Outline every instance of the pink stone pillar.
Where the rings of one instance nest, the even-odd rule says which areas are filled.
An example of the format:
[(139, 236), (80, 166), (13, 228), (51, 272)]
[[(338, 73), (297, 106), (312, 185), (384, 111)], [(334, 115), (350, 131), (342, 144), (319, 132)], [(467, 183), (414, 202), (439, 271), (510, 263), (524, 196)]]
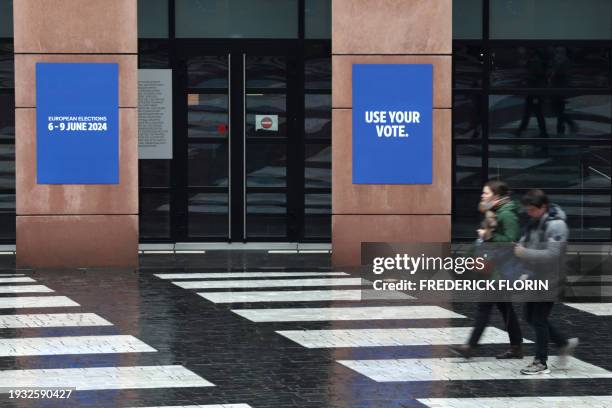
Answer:
[[(332, 241), (334, 266), (354, 266), (360, 264), (360, 247), (362, 242), (448, 242), (451, 237), (451, 173), (452, 169), (451, 106), (452, 0), (333, 0), (332, 27), (332, 152)], [(352, 185), (352, 67), (353, 63), (420, 63), (433, 65), (433, 183), (429, 185)]]
[[(72, 0), (20, 0), (14, 2), (15, 90), (16, 102), (16, 169), (17, 263), (20, 267), (133, 267), (138, 265), (138, 211), (137, 18), (137, 0), (112, 0), (94, 1)], [(35, 62), (113, 62), (119, 64), (119, 119), (120, 183), (116, 185), (39, 185), (36, 181), (36, 99)]]

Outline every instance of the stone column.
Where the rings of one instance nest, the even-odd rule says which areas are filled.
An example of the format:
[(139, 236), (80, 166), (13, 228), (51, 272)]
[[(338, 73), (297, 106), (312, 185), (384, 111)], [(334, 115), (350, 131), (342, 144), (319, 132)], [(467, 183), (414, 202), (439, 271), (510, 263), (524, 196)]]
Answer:
[[(451, 173), (452, 169), (451, 108), (452, 0), (333, 0), (332, 35), (332, 126), (332, 229), (333, 265), (338, 266), (354, 266), (360, 264), (360, 247), (362, 242), (448, 242), (451, 237)], [(352, 67), (354, 63), (372, 63), (433, 64), (433, 183), (429, 185), (352, 185)]]
[[(14, 2), (15, 91), (16, 105), (16, 164), (17, 264), (21, 267), (136, 267), (138, 260), (138, 218), (137, 73), (137, 0), (111, 0), (95, 1), (73, 0), (19, 0)], [(35, 66), (36, 62), (113, 62), (119, 64), (119, 171), (120, 183), (116, 185), (41, 185), (36, 182), (36, 99)]]

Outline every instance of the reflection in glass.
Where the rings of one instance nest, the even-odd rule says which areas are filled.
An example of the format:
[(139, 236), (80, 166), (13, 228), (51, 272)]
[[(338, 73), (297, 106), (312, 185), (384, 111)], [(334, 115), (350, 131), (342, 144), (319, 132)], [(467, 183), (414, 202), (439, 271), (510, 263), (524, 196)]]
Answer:
[(560, 138), (566, 137), (603, 138), (609, 138), (611, 134), (612, 112), (612, 96), (608, 95), (552, 96), (530, 95), (523, 96), (501, 95), (490, 95), (489, 100), (489, 136), (494, 138), (515, 137), (547, 137), (551, 135)]
[(170, 236), (170, 197), (169, 193), (161, 193), (141, 192), (139, 204), (140, 213), (139, 217), (140, 229), (140, 236), (144, 238), (162, 238)]
[(161, 43), (157, 41), (143, 41), (139, 41), (139, 51), (138, 60), (139, 68), (144, 69), (165, 69), (169, 68), (169, 55), (167, 42)]
[(297, 38), (298, 30), (298, 0), (182, 0), (176, 2), (176, 38)]
[(208, 137), (218, 139), (226, 139), (229, 131), (228, 98), (226, 94), (188, 94), (188, 138), (201, 138)]
[(454, 87), (461, 89), (467, 88), (469, 89), (482, 87), (482, 82), (484, 59), (484, 52), (481, 47), (468, 45), (458, 45), (453, 50), (454, 76)]
[(305, 89), (310, 90), (331, 90), (331, 58), (326, 57), (324, 58), (310, 58), (305, 60)]
[(305, 136), (308, 138), (331, 138), (331, 94), (305, 94)]
[(524, 39), (532, 40), (539, 39), (585, 40), (592, 39), (612, 39), (612, 3), (608, 0), (568, 0), (564, 1), (554, 0), (490, 0), (490, 39), (511, 39), (515, 40)]
[(227, 56), (202, 56), (189, 59), (187, 63), (188, 81), (188, 87), (193, 88), (219, 88), (226, 89), (228, 86), (228, 60)]
[(546, 145), (494, 145), (489, 145), (489, 177), (501, 179), (509, 183), (512, 188), (566, 188), (570, 189), (593, 188), (609, 189), (612, 185), (610, 180), (611, 174), (611, 149), (607, 146)]
[(15, 149), (14, 145), (0, 145), (0, 188), (7, 189), (15, 189)]
[(139, 160), (140, 168), (139, 167), (140, 181), (140, 187), (169, 187), (170, 181), (170, 166), (171, 160), (160, 160), (162, 159), (148, 160)]
[(190, 143), (188, 147), (188, 183), (190, 187), (224, 187), (228, 185), (228, 154), (227, 143)]
[(286, 88), (286, 77), (287, 73), (286, 60), (284, 57), (272, 56), (246, 56), (246, 88)]
[(228, 237), (228, 195), (225, 193), (191, 193), (188, 202), (188, 235), (192, 237)]
[(15, 136), (15, 111), (14, 94), (0, 94), (0, 139), (10, 139), (14, 140)]
[(496, 48), (492, 50), (493, 60), (490, 77), (491, 86), (497, 88), (524, 87), (551, 88), (601, 88), (610, 86), (610, 49), (602, 47), (571, 47), (561, 46), (539, 47), (520, 47), (512, 47)]
[(587, 239), (608, 240), (610, 236), (610, 227), (612, 223), (611, 215), (611, 201), (609, 194), (603, 195), (577, 195), (549, 195), (550, 201), (558, 205), (563, 209), (567, 216), (567, 222), (570, 229), (570, 235), (572, 240), (583, 239)]
[(475, 240), (477, 237), (476, 231), (480, 225), (481, 219), (481, 215), (477, 209), (480, 198), (480, 189), (470, 192), (456, 191), (453, 200), (452, 235), (453, 239), (462, 239)]
[[(246, 101), (246, 137), (287, 137), (286, 109), (286, 98), (284, 94), (247, 94)], [(273, 131), (261, 129), (256, 130), (255, 121), (256, 115), (278, 115), (278, 131)]]
[(481, 145), (456, 145), (455, 150), (455, 167), (454, 171), (455, 177), (455, 185), (462, 187), (480, 187), (482, 183), (482, 149)]
[(0, 53), (0, 88), (14, 88), (14, 59), (12, 54), (8, 54)]
[(0, 213), (6, 214), (15, 213), (16, 211), (16, 198), (15, 194), (0, 194)]
[(331, 196), (330, 192), (325, 194), (305, 194), (305, 206), (304, 229), (304, 237), (309, 238), (329, 239), (331, 236)]
[(308, 188), (331, 188), (331, 162), (332, 158), (331, 153), (331, 145), (327, 144), (305, 144), (305, 186)]
[(479, 139), (482, 135), (482, 95), (478, 93), (461, 94), (455, 93), (453, 100), (453, 137), (456, 139)]
[(285, 237), (287, 233), (286, 230), (287, 206), (285, 193), (247, 193), (247, 237)]
[(14, 240), (16, 235), (16, 211), (15, 194), (0, 194), (0, 225), (2, 225), (2, 228), (0, 228), (0, 238), (5, 239)]
[(247, 143), (246, 160), (246, 175), (248, 187), (286, 187), (286, 170), (287, 164), (286, 145), (277, 143)]

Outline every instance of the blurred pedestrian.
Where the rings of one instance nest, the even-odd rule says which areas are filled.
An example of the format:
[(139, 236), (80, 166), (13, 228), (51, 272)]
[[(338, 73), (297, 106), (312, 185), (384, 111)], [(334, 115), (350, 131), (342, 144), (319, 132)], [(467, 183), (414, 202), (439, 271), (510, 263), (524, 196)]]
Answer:
[[(510, 191), (508, 186), (504, 181), (492, 180), (484, 184), (479, 205), (479, 211), (484, 214), (483, 224), (477, 231), (479, 237), (477, 243), (481, 244), (485, 242), (492, 243), (509, 243), (516, 242), (520, 236), (520, 230), (518, 214), (518, 206), (510, 197)], [(467, 344), (451, 347), (451, 351), (466, 358), (473, 356), (474, 352), (485, 329), (488, 325), (492, 309), (495, 305), (502, 315), (510, 342), (510, 349), (497, 356), (498, 359), (523, 359), (522, 344), (523, 337), (518, 320), (511, 302), (480, 302), (477, 306), (475, 325)]]
[[(549, 278), (550, 290), (560, 292), (569, 230), (566, 221), (566, 215), (558, 205), (550, 204), (547, 195), (541, 190), (536, 189), (528, 192), (524, 195), (521, 201), (530, 219), (525, 232), (516, 246), (514, 251), (516, 256), (522, 260), (530, 274), (536, 277), (545, 273)], [(548, 320), (555, 302), (530, 302), (525, 305), (525, 317), (528, 323), (533, 326), (536, 338), (536, 350), (535, 357), (532, 363), (520, 371), (524, 375), (533, 375), (550, 373), (547, 363), (548, 355), (548, 344), (551, 340), (559, 347), (561, 356), (567, 356), (572, 354), (578, 344), (578, 338), (568, 339), (555, 327)]]

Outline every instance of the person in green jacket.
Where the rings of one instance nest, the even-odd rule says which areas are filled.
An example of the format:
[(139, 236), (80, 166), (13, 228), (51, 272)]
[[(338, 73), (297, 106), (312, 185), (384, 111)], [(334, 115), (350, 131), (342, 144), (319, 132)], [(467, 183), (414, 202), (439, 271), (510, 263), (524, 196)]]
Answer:
[[(506, 243), (518, 242), (521, 234), (518, 213), (519, 207), (510, 197), (510, 191), (508, 186), (505, 182), (497, 180), (491, 180), (484, 185), (478, 210), (485, 215), (481, 228), (477, 230), (479, 243), (485, 242)], [(518, 319), (514, 311), (512, 303), (506, 302), (482, 302), (478, 304), (475, 325), (467, 344), (451, 348), (452, 351), (466, 358), (473, 356), (481, 336), (488, 324), (493, 306), (496, 306), (501, 313), (510, 339), (510, 349), (497, 356), (498, 359), (523, 359), (522, 345), (523, 337)]]

